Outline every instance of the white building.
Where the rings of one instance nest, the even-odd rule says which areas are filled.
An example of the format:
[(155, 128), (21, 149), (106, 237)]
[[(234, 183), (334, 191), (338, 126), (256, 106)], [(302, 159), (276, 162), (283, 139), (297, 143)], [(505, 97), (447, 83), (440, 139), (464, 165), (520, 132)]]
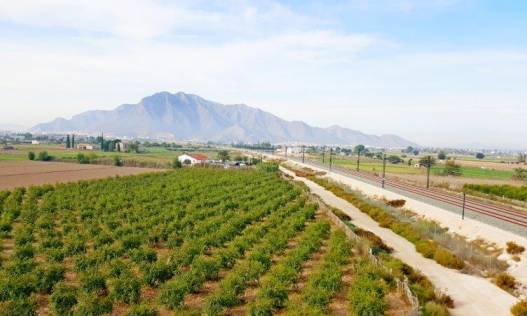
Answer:
[(303, 148), (300, 146), (296, 146), (292, 147), (287, 147), (287, 153), (290, 154), (298, 154), (302, 153)]
[(78, 150), (87, 150), (91, 151), (95, 149), (93, 145), (91, 144), (79, 144), (76, 146)]
[(40, 143), (40, 142), (36, 140), (32, 140), (31, 143), (33, 145), (39, 145)]
[(193, 154), (191, 155), (185, 154), (178, 156), (178, 161), (182, 163), (184, 165), (188, 164), (192, 165), (199, 164), (207, 163), (208, 161), (208, 157), (202, 154)]

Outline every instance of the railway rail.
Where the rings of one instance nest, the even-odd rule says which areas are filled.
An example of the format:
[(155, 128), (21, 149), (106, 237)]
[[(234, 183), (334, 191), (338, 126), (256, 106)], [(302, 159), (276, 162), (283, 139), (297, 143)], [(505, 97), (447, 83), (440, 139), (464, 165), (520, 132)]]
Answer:
[[(465, 202), (465, 210), (487, 217), (514, 225), (518, 228), (527, 228), (527, 211), (523, 211), (515, 208), (487, 203), (470, 197), (466, 197)], [(452, 206), (461, 210), (463, 207), (463, 194), (453, 193), (449, 193), (432, 188), (428, 189), (398, 180), (385, 178), (385, 188), (390, 187), (404, 193), (411, 194)], [(373, 174), (340, 167), (332, 166), (330, 171), (371, 183), (381, 185), (383, 178)], [(305, 164), (315, 166), (329, 171), (330, 167), (319, 162), (305, 159)], [(287, 157), (287, 159), (302, 162), (302, 160), (295, 157)]]

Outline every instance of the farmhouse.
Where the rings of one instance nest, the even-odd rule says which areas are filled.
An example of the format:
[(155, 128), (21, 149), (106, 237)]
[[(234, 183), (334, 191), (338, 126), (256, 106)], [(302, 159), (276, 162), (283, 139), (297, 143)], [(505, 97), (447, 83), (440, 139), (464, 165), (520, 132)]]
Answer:
[(208, 161), (208, 157), (202, 154), (193, 154), (191, 155), (185, 154), (178, 156), (178, 161), (182, 163), (183, 165), (188, 164), (192, 165), (199, 164), (207, 163)]
[(89, 144), (79, 144), (76, 146), (78, 150), (90, 150), (90, 151), (95, 149), (94, 146), (95, 145)]

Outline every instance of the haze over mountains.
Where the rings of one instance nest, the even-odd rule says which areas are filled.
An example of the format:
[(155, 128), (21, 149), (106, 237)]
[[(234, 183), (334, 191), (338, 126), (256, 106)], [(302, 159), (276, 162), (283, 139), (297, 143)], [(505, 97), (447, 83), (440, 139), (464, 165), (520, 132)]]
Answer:
[(70, 119), (58, 118), (50, 122), (36, 125), (30, 131), (38, 133), (77, 133), (97, 135), (103, 132), (107, 135), (118, 137), (155, 138), (181, 140), (210, 141), (226, 143), (237, 142), (254, 143), (267, 141), (273, 143), (346, 144), (364, 144), (370, 146), (394, 148), (398, 147), (415, 146), (412, 142), (395, 135), (369, 135), (353, 130), (337, 126), (327, 128), (313, 127), (301, 121), (287, 121), (267, 112), (242, 104), (226, 105), (206, 100), (198, 96), (181, 92), (174, 94), (167, 92), (160, 92), (144, 98), (137, 104), (124, 104), (111, 111), (88, 111), (75, 116)]

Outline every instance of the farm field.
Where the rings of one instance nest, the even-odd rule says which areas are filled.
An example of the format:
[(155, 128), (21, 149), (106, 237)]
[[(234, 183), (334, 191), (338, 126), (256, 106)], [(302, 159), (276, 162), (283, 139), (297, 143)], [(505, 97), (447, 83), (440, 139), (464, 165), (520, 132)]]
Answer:
[(218, 150), (214, 148), (196, 148), (192, 150), (176, 149), (172, 150), (164, 147), (147, 147), (143, 153), (112, 152), (92, 151), (84, 151), (72, 149), (66, 149), (60, 145), (30, 145), (22, 144), (20, 145), (14, 145), (15, 149), (13, 150), (0, 151), (0, 161), (11, 160), (28, 160), (28, 152), (40, 153), (38, 152), (47, 151), (49, 155), (54, 157), (54, 159), (67, 162), (76, 162), (78, 154), (90, 155), (94, 156), (97, 164), (111, 164), (115, 156), (119, 156), (123, 161), (126, 166), (169, 167), (173, 160), (178, 156), (184, 153), (191, 153), (198, 152), (206, 155), (212, 158), (216, 157)]
[(431, 283), (412, 269), (389, 255), (389, 251), (376, 250), (372, 259), (370, 239), (350, 239), (324, 214), (324, 207), (313, 200), (304, 186), (283, 179), (272, 166), (265, 165), (257, 170), (228, 170), (189, 168), (174, 171), (24, 189), (0, 193), (0, 309), (8, 314), (103, 315), (198, 315), (202, 314), (261, 315), (276, 314), (299, 315), (349, 315), (403, 314), (412, 308), (396, 284), (406, 276), (410, 287), (425, 308), (446, 311)]
[(160, 171), (157, 169), (122, 167), (117, 167), (101, 165), (87, 165), (53, 162), (19, 161), (20, 160), (6, 161), (0, 161), (0, 190), (4, 190), (35, 185), (51, 184), (60, 183), (73, 182), (81, 180), (97, 179), (109, 177), (120, 176), (135, 175), (143, 173)]
[[(464, 184), (492, 184), (496, 185), (507, 184), (515, 186), (525, 185), (525, 182), (512, 179), (514, 172), (512, 169), (525, 166), (517, 164), (509, 164), (485, 160), (481, 161), (455, 160), (461, 167), (462, 176), (447, 176), (443, 175), (444, 165), (439, 163), (431, 168), (431, 181), (432, 185), (445, 187), (446, 185), (452, 189), (461, 189)], [(419, 157), (411, 157), (413, 160), (412, 167), (405, 163), (396, 164), (386, 163), (386, 176), (405, 180), (415, 184), (422, 185), (426, 184), (426, 168), (416, 168), (413, 164), (418, 163)], [(378, 175), (382, 174), (382, 161), (369, 158), (361, 157), (360, 170), (377, 174)], [(352, 169), (356, 169), (356, 157), (334, 157), (333, 162), (336, 166)], [(322, 162), (322, 158), (318, 156), (310, 156), (309, 159), (320, 162)], [(329, 164), (327, 156), (324, 163)]]

